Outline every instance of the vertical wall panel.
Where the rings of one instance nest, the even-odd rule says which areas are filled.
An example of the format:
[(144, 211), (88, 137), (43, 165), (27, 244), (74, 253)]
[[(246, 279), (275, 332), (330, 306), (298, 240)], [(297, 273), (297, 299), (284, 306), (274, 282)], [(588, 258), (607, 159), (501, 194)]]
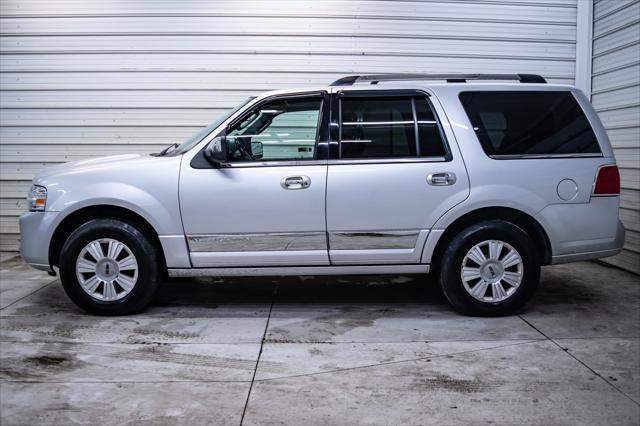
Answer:
[(516, 72), (541, 74), (553, 82), (573, 84), (575, 76), (576, 0), (363, 1), (311, 0), (291, 1), (101, 0), (1, 0), (0, 5), (0, 146), (0, 250), (17, 249), (17, 217), (24, 208), (24, 196), (33, 175), (45, 165), (94, 156), (136, 151), (149, 152), (186, 137), (250, 94), (281, 87), (325, 84), (345, 74), (375, 72)]
[(619, 255), (605, 260), (610, 263), (634, 272), (640, 273), (640, 186), (639, 174), (640, 170), (640, 0), (611, 1), (601, 0), (595, 2), (593, 13), (593, 60), (592, 103), (598, 112), (609, 135), (622, 176), (621, 211), (620, 215), (627, 232), (624, 251)]

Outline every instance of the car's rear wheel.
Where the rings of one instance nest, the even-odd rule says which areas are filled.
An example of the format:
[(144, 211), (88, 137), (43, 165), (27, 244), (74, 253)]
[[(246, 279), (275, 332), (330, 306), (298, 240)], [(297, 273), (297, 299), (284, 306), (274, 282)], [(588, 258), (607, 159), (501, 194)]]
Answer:
[(154, 295), (160, 275), (160, 259), (158, 250), (145, 234), (132, 224), (114, 219), (97, 219), (85, 223), (69, 236), (61, 251), (60, 260), (60, 275), (63, 286), (69, 297), (81, 308), (91, 313), (101, 315), (122, 315), (138, 312), (146, 307)]
[(539, 281), (540, 267), (538, 255), (533, 242), (526, 232), (512, 223), (501, 220), (489, 220), (472, 225), (462, 230), (451, 240), (443, 254), (440, 267), (440, 285), (445, 295), (455, 309), (463, 314), (483, 316), (496, 316), (513, 314), (525, 305), (534, 293)]

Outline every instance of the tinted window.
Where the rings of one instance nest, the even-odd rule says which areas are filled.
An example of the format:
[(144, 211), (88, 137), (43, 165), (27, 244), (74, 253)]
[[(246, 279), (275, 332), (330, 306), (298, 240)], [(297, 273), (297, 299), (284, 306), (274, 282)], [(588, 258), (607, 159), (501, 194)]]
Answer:
[(419, 137), (420, 156), (427, 157), (444, 157), (446, 154), (443, 141), (439, 127), (433, 112), (425, 99), (415, 99), (415, 103)]
[(236, 161), (302, 160), (313, 159), (315, 155), (315, 147), (319, 115), (322, 102), (320, 98), (307, 98), (303, 99), (283, 99), (269, 102), (258, 107), (234, 126), (227, 134), (227, 142), (231, 160)]
[[(427, 156), (443, 156), (445, 151), (437, 122), (426, 100), (412, 97), (354, 98), (341, 99), (341, 158), (385, 158)], [(418, 119), (419, 149), (416, 139), (416, 123), (414, 119), (413, 102), (416, 107), (416, 115)]]
[(381, 99), (369, 98), (342, 99), (341, 158), (369, 158), (392, 157), (416, 156), (416, 145), (413, 115), (410, 98), (385, 98)]
[(488, 155), (541, 155), (558, 154), (601, 153), (595, 134), (578, 103), (570, 92), (532, 92), (528, 91), (500, 92), (481, 91), (460, 93), (460, 98), (483, 148)]

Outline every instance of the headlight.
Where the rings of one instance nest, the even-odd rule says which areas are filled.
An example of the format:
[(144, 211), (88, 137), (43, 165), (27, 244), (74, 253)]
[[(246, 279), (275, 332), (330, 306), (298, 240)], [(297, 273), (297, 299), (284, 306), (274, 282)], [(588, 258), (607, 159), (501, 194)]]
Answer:
[(47, 190), (44, 186), (33, 185), (30, 190), (27, 198), (29, 207), (29, 211), (35, 212), (36, 211), (44, 211), (45, 209), (47, 197)]

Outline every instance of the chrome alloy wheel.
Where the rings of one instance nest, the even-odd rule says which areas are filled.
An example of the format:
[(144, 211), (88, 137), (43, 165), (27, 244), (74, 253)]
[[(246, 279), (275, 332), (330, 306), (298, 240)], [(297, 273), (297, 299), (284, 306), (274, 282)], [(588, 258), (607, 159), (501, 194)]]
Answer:
[(139, 268), (137, 261), (131, 250), (124, 244), (114, 239), (104, 238), (93, 241), (85, 246), (78, 256), (76, 264), (76, 274), (78, 281), (85, 292), (95, 299), (103, 301), (115, 301), (123, 298), (133, 290), (137, 281)]
[(475, 245), (467, 253), (463, 259), (461, 270), (461, 278), (465, 288), (472, 297), (483, 302), (500, 302), (505, 300), (515, 293), (523, 278), (524, 268), (521, 256), (511, 245), (499, 240), (488, 240)]

